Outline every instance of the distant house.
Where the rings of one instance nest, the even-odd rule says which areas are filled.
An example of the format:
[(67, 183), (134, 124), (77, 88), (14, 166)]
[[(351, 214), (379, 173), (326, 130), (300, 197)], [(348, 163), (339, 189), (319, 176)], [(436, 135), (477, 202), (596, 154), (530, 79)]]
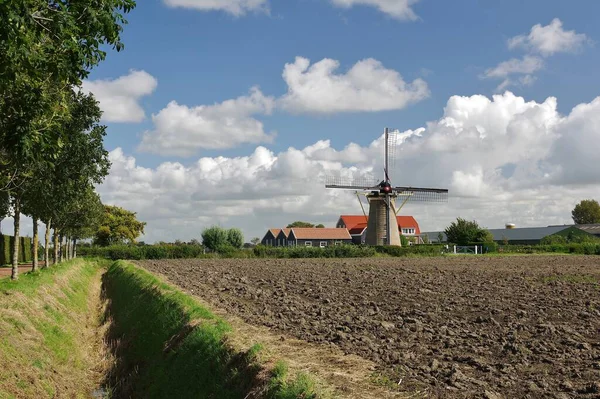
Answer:
[[(347, 228), (350, 232), (353, 238), (353, 242), (358, 244), (363, 243), (366, 236), (366, 228), (368, 220), (368, 217), (363, 215), (341, 215), (335, 227), (342, 228)], [(419, 236), (421, 233), (418, 223), (413, 216), (397, 216), (397, 221), (400, 234), (408, 237), (415, 236)], [(358, 242), (361, 236), (362, 241)]]
[[(540, 244), (541, 240), (548, 236), (556, 234), (566, 236), (571, 232), (576, 234), (589, 233), (593, 228), (587, 231), (579, 226), (575, 225), (562, 225), (558, 226), (538, 227), (518, 228), (488, 229), (492, 235), (495, 242), (501, 244), (505, 242), (516, 245), (535, 245)], [(438, 242), (440, 233), (442, 237), (442, 242), (447, 242), (446, 233), (437, 231), (439, 232), (427, 232), (422, 235), (427, 236), (430, 242)], [(581, 225), (584, 226), (594, 226), (592, 225)]]
[(276, 238), (276, 245), (279, 246), (288, 246), (288, 237), (292, 229), (288, 228), (284, 228), (283, 230), (282, 228)]
[(287, 241), (288, 245), (293, 246), (318, 247), (325, 247), (335, 245), (348, 244), (352, 244), (352, 238), (346, 228), (292, 228), (288, 236)]
[(360, 223), (349, 229), (348, 230), (352, 238), (352, 242), (357, 245), (360, 245), (365, 244), (366, 240), (367, 223)]
[(269, 229), (261, 241), (261, 244), (265, 246), (277, 246), (277, 238), (282, 229)]
[(600, 237), (600, 224), (585, 224), (581, 225), (576, 225), (574, 226), (581, 230), (593, 235), (597, 237)]

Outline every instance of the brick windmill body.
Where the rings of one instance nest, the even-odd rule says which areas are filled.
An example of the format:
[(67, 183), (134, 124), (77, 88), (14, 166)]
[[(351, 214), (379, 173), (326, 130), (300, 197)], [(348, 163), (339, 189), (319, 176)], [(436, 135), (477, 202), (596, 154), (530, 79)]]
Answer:
[(407, 201), (434, 202), (446, 202), (448, 194), (448, 189), (407, 187), (393, 187), (389, 178), (390, 144), (396, 142), (391, 140), (392, 134), (387, 127), (384, 131), (384, 178), (379, 184), (375, 181), (359, 182), (355, 180), (345, 181), (341, 179), (330, 179), (329, 184), (326, 184), (326, 188), (352, 190), (364, 192), (369, 204), (369, 213), (367, 226), (366, 245), (388, 245), (401, 246), (400, 235), (396, 216), (399, 210), (395, 204), (399, 196), (404, 198), (400, 209)]

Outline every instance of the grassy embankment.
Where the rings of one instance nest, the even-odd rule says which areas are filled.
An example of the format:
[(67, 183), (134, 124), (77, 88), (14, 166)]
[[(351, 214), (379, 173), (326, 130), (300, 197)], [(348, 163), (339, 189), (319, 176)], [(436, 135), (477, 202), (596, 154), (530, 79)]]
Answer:
[(101, 342), (98, 322), (100, 289), (99, 267), (95, 262), (77, 260), (54, 266), (40, 272), (22, 275), (18, 281), (0, 280), (0, 398), (90, 397), (93, 390), (100, 385), (102, 377), (101, 362), (102, 351), (94, 345)]
[[(100, 278), (101, 265), (94, 261), (75, 260), (35, 273), (25, 274), (16, 282), (5, 279), (0, 282), (0, 398), (111, 397), (197, 398), (202, 397), (235, 398), (314, 398), (319, 397), (314, 380), (303, 373), (290, 378), (284, 363), (277, 363), (269, 370), (259, 362), (261, 346), (256, 345), (244, 352), (234, 349), (228, 342), (229, 326), (193, 299), (163, 282), (151, 274), (125, 262), (115, 262), (103, 276), (105, 301), (101, 301)], [(112, 350), (104, 346), (107, 341)]]
[(123, 261), (117, 261), (110, 267), (104, 277), (106, 295), (110, 298), (109, 312), (113, 327), (109, 333), (116, 343), (115, 350), (118, 362), (111, 379), (116, 393), (130, 397), (162, 397), (195, 398), (201, 397), (240, 398), (266, 397), (275, 398), (317, 398), (315, 383), (311, 378), (303, 374), (290, 378), (284, 363), (278, 363), (268, 372), (259, 362), (261, 348), (258, 344), (243, 353), (228, 344), (229, 325), (199, 304), (196, 300), (167, 284), (148, 272)]

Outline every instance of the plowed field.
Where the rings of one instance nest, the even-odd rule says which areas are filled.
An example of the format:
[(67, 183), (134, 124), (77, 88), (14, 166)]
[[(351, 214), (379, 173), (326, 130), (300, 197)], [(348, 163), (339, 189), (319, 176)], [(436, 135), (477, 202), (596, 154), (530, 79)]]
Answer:
[(379, 381), (407, 393), (422, 391), (428, 397), (455, 398), (471, 397), (496, 398), (600, 398), (600, 257), (568, 256), (410, 258), (255, 260), (194, 260), (137, 262), (144, 267), (165, 276), (173, 283), (219, 307), (252, 323), (266, 325), (274, 330), (308, 341), (339, 346), (342, 350), (376, 361), (383, 376)]

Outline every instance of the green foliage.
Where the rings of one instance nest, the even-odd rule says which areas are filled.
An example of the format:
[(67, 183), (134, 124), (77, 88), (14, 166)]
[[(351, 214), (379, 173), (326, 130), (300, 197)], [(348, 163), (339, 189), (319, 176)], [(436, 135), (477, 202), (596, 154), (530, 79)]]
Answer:
[(254, 245), (258, 245), (261, 241), (262, 240), (258, 237), (253, 237), (255, 238), (252, 238), (250, 242)]
[(127, 243), (135, 243), (137, 238), (144, 233), (145, 222), (138, 221), (135, 213), (116, 206), (108, 206), (104, 206), (105, 211), (98, 229), (96, 233), (94, 241), (97, 245), (104, 246)]
[(575, 207), (572, 211), (572, 217), (575, 224), (591, 224), (600, 223), (600, 205), (597, 200), (589, 199), (587, 200), (583, 200), (578, 204)]
[(423, 244), (419, 245), (415, 245), (399, 247), (400, 246), (377, 246), (373, 247), (377, 253), (395, 257), (412, 256), (439, 256), (443, 254), (445, 246), (439, 245), (428, 245)]
[(241, 230), (237, 228), (232, 228), (227, 231), (227, 241), (229, 245), (235, 249), (239, 249), (243, 246), (244, 242), (244, 238), (243, 234)]
[[(252, 387), (252, 383), (260, 368), (256, 361), (256, 346), (245, 353), (237, 353), (226, 344), (225, 334), (230, 330), (230, 326), (192, 298), (158, 279), (149, 273), (124, 262), (116, 262), (109, 269), (105, 278), (106, 291), (110, 299), (110, 316), (114, 321), (113, 336), (128, 344), (119, 354), (120, 368), (114, 375), (129, 375), (128, 385), (130, 389), (127, 396), (138, 397), (166, 397), (191, 398), (210, 397), (227, 399), (245, 397)], [(276, 387), (270, 393), (272, 397), (285, 398), (286, 387)], [(307, 392), (298, 391), (298, 397), (310, 397)], [(124, 385), (114, 381), (113, 385), (117, 388)], [(122, 393), (117, 391), (115, 397)]]
[(409, 245), (409, 241), (407, 237), (401, 234), (400, 236), (401, 246), (403, 247), (407, 247)]
[(203, 230), (202, 235), (202, 242), (205, 247), (212, 251), (216, 251), (220, 248), (222, 248), (228, 245), (228, 234), (227, 230), (222, 228), (218, 226), (213, 226)]
[(322, 224), (318, 224), (314, 227), (317, 228), (324, 228), (326, 227)]
[(456, 218), (458, 219), (445, 229), (445, 232), (447, 237), (447, 241), (459, 245), (467, 245), (472, 242), (480, 242), (493, 241), (493, 238), (488, 230), (481, 228), (476, 221), (468, 221), (461, 218)]
[(306, 373), (298, 373), (294, 379), (290, 378), (287, 364), (279, 360), (275, 365), (271, 372), (271, 377), (268, 384), (268, 388), (267, 397), (274, 399), (295, 399), (299, 398), (308, 399), (315, 399), (318, 397), (316, 384), (312, 378)]
[[(0, 235), (0, 265), (4, 265), (12, 263), (12, 250), (14, 241), (14, 237), (5, 235)], [(31, 251), (32, 247), (32, 242), (30, 237), (20, 237), (19, 248), (18, 263), (27, 263), (31, 262), (32, 258), (31, 259), (32, 253)]]
[(263, 258), (344, 258), (369, 257), (375, 255), (375, 248), (367, 246), (347, 245), (329, 246), (324, 248), (314, 247), (275, 247), (259, 245), (252, 249), (255, 256)]
[(511, 245), (503, 246), (498, 248), (499, 253), (535, 254), (552, 253), (572, 254), (593, 255), (600, 255), (600, 243), (571, 243), (569, 244), (559, 244), (537, 245)]
[[(286, 228), (295, 228), (293, 227), (300, 228), (314, 228), (315, 226), (314, 224), (307, 222), (300, 221), (296, 221), (292, 223), (291, 223), (286, 226)], [(325, 227), (322, 225), (318, 225), (323, 227)]]
[(180, 245), (146, 245), (142, 246), (132, 245), (117, 245), (105, 247), (97, 247), (99, 246), (89, 247), (81, 246), (78, 250), (78, 256), (96, 258), (96, 257), (114, 260), (133, 260), (156, 259), (176, 259), (197, 258), (203, 256), (203, 247), (197, 245), (184, 244)]

